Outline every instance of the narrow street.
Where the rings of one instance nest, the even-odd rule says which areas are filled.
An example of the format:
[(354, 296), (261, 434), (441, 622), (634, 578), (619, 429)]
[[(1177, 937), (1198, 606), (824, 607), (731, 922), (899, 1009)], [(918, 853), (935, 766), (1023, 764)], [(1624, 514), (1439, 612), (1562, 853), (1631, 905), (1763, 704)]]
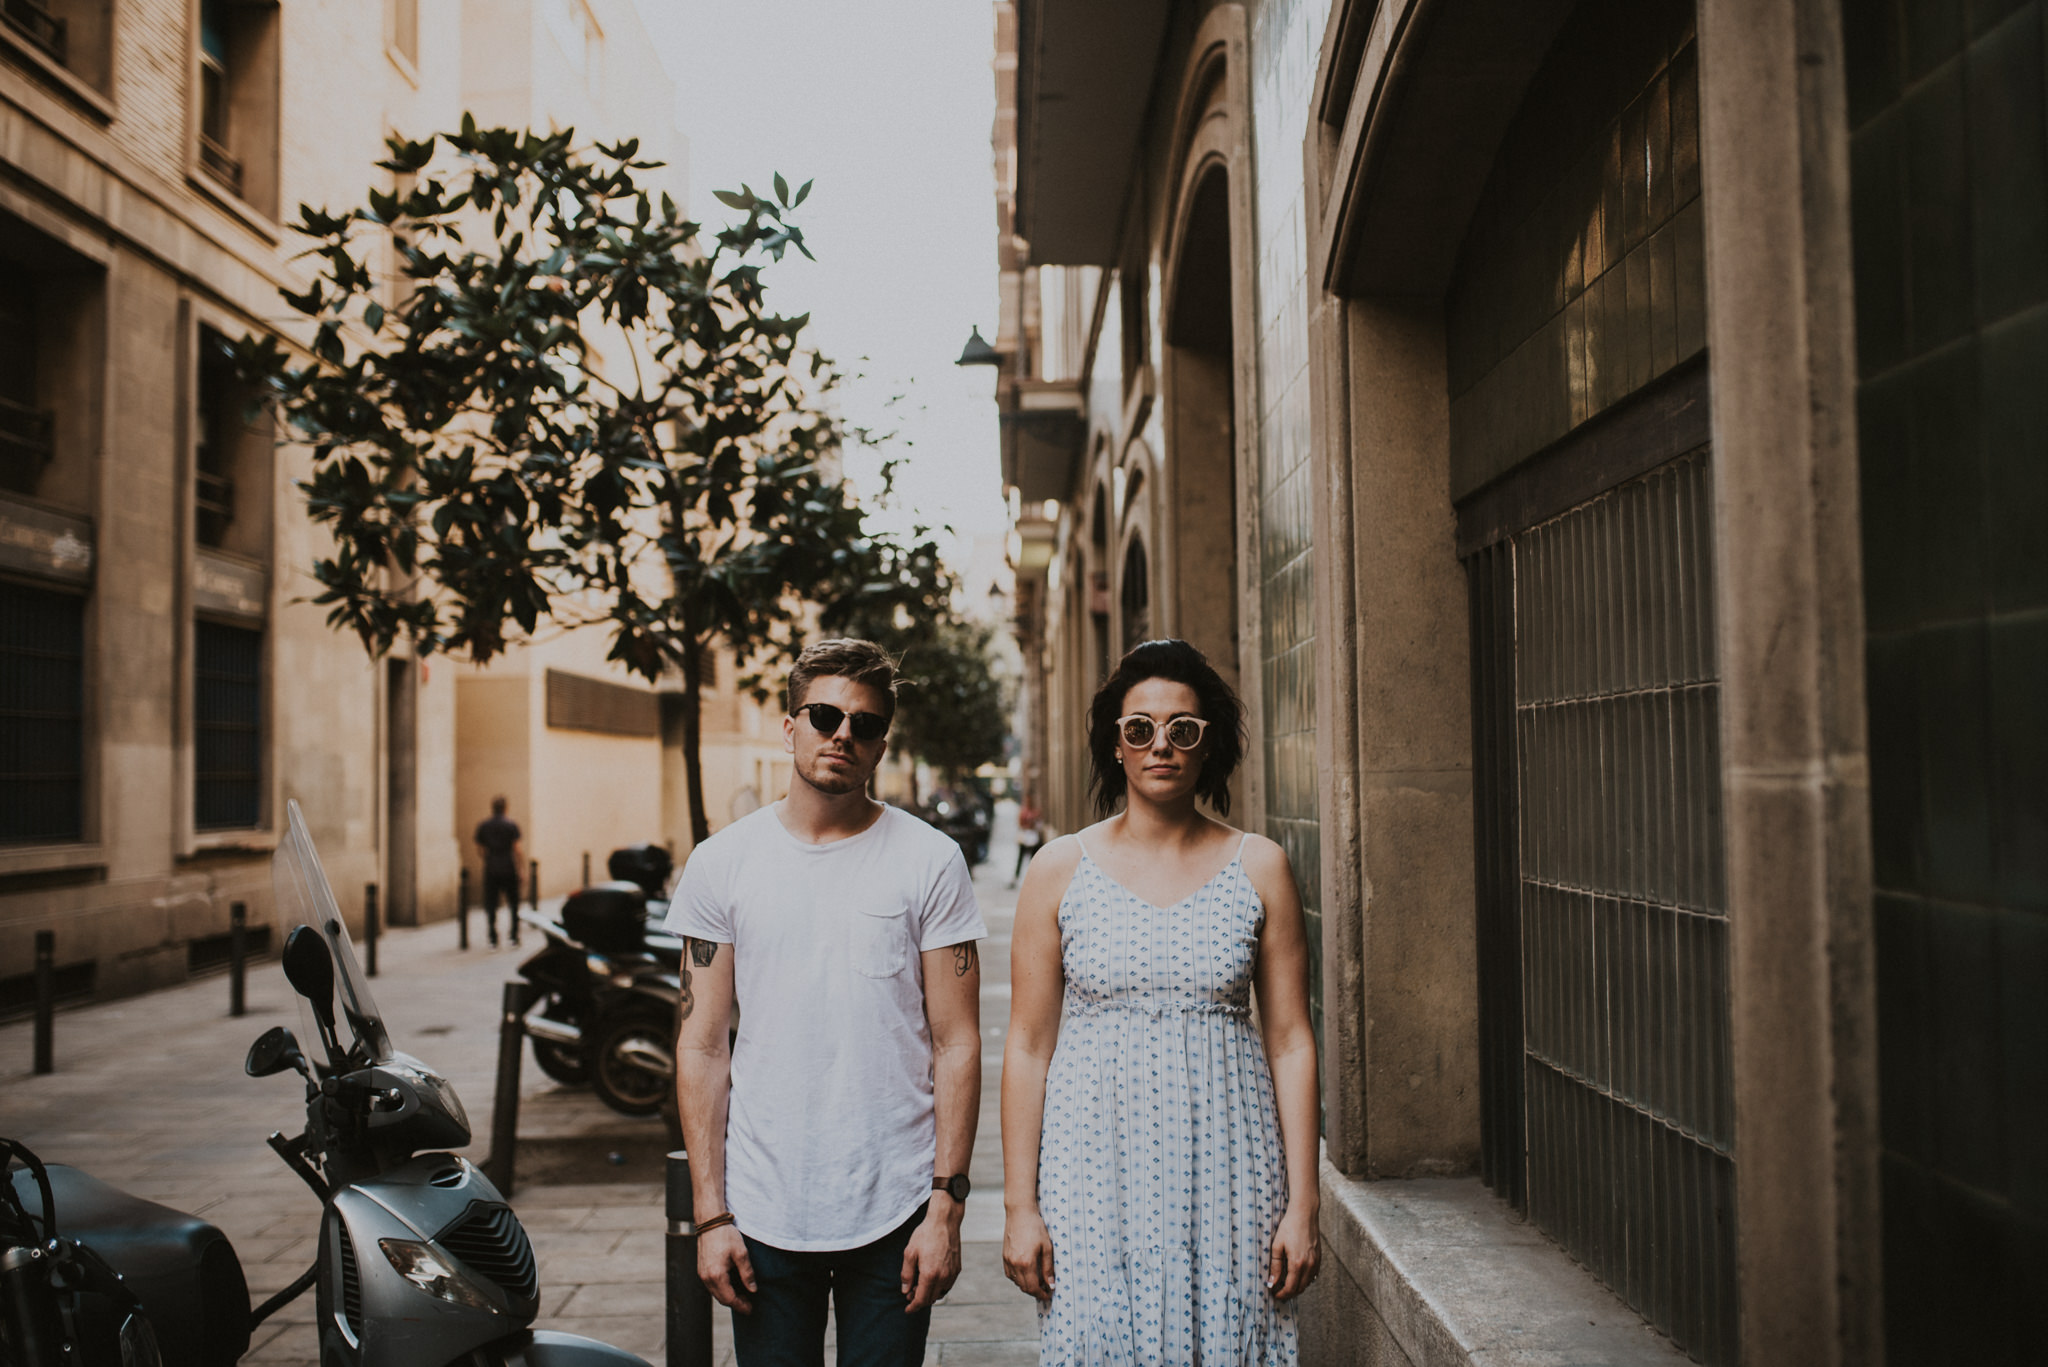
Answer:
[[(55, 1073), (32, 1075), (32, 1028), (26, 1020), (0, 1026), (0, 1133), (23, 1140), (45, 1160), (72, 1164), (137, 1195), (204, 1216), (231, 1237), (256, 1301), (289, 1284), (312, 1260), (318, 1203), (263, 1143), (272, 1129), (295, 1133), (301, 1117), (298, 1088), (288, 1078), (249, 1079), (242, 1070), (249, 1043), (275, 1023), (301, 1030), (296, 1002), (275, 960), (251, 966), (244, 1018), (227, 1016), (228, 982), (221, 974), (144, 996), (63, 1012), (55, 1019)], [(530, 1065), (523, 1066), (515, 1206), (536, 1247), (543, 1290), (539, 1327), (590, 1335), (664, 1363), (663, 1130), (659, 1120), (636, 1121), (611, 1113), (586, 1091), (559, 1087)], [(1002, 1277), (999, 1258), (1002, 1218), (998, 1085), (1008, 1008), (1008, 945), (1016, 894), (1006, 886), (1015, 850), (1007, 803), (989, 856), (975, 878), (991, 934), (984, 946), (984, 1087), (960, 1282), (935, 1312), (927, 1364), (1003, 1367), (1036, 1362), (1035, 1308)], [(465, 1101), (475, 1136), (464, 1155), (481, 1164), (488, 1150), (500, 991), (527, 951), (485, 948), (481, 915), (472, 915), (473, 948), (462, 952), (452, 921), (384, 934), (374, 990), (397, 1046), (426, 1060), (447, 1075)], [(244, 1362), (315, 1367), (314, 1298), (310, 1291), (257, 1330)], [(732, 1362), (726, 1313), (718, 1311), (715, 1361)]]

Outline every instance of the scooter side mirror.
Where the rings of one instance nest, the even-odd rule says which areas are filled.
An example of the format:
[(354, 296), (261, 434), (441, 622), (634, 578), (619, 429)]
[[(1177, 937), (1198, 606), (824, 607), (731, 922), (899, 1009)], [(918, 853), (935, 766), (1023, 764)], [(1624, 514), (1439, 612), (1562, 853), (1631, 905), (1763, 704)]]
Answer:
[(335, 969), (332, 953), (324, 939), (312, 925), (300, 924), (288, 936), (282, 956), (284, 970), (291, 987), (309, 1002), (331, 1061), (339, 1060), (340, 1055), (333, 1004)]
[(291, 1030), (284, 1026), (274, 1026), (265, 1032), (252, 1044), (245, 1063), (245, 1071), (249, 1077), (259, 1078), (270, 1076), (289, 1068), (305, 1073), (310, 1070)]

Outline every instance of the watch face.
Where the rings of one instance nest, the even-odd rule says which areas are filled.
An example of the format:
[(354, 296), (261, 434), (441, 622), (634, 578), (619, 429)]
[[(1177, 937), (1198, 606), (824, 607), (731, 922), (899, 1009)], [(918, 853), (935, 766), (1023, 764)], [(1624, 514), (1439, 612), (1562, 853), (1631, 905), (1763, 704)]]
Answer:
[(969, 1178), (964, 1174), (957, 1174), (944, 1180), (943, 1184), (934, 1184), (942, 1187), (955, 1201), (965, 1201), (970, 1194), (971, 1186)]

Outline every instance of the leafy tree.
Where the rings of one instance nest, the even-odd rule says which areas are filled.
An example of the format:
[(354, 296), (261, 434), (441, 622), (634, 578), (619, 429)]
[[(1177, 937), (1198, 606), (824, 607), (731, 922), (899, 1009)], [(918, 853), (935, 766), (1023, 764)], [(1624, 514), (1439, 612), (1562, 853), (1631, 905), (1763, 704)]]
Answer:
[[(636, 141), (580, 149), (569, 130), (551, 135), (479, 127), (466, 115), (459, 131), (416, 142), (392, 138), (384, 168), (404, 178), (404, 192), (369, 191), (366, 204), (339, 214), (302, 205), (295, 231), (310, 240), (318, 278), (286, 302), (313, 321), (309, 360), (298, 360), (270, 338), (237, 344), (243, 371), (262, 380), (316, 460), (304, 489), (313, 518), (332, 527), (337, 550), (313, 566), (330, 624), (354, 631), (373, 655), (406, 637), (420, 653), (451, 652), (484, 663), (542, 624), (610, 626), (612, 658), (650, 681), (681, 677), (683, 746), (694, 839), (706, 839), (699, 726), (703, 647), (721, 637), (744, 657), (788, 646), (804, 623), (804, 599), (849, 617), (912, 615), (946, 599), (947, 578), (929, 541), (906, 545), (873, 532), (835, 471), (843, 431), (826, 406), (836, 373), (800, 340), (808, 319), (769, 310), (761, 272), (791, 247), (810, 255), (792, 215), (810, 191), (773, 177), (773, 193), (716, 192), (738, 220), (710, 233), (635, 178), (660, 164), (638, 159)], [(399, 262), (395, 288), (370, 268), (388, 252)]]
[(993, 629), (986, 625), (942, 617), (925, 639), (911, 644), (902, 652), (902, 675), (907, 684), (894, 728), (898, 746), (932, 766), (951, 783), (964, 779), (982, 764), (1001, 760), (1009, 730), (1009, 707), (1003, 679), (994, 671), (990, 651)]

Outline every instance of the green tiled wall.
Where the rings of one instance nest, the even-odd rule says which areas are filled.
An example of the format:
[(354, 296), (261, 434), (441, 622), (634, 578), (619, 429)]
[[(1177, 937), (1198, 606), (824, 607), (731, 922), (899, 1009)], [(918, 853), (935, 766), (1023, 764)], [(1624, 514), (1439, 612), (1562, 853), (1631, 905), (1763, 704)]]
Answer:
[(1266, 770), (1265, 832), (1287, 850), (1300, 883), (1308, 922), (1312, 1014), (1320, 1038), (1322, 1015), (1320, 844), (1315, 747), (1312, 494), (1308, 456), (1310, 433), (1304, 196), (1300, 158), (1329, 0), (1264, 0), (1253, 14), (1250, 50), (1257, 251), (1258, 475), (1260, 525), (1258, 579), (1264, 623), (1260, 649), (1265, 715), (1258, 719)]
[(1698, 144), (1698, 67), (1690, 0), (1599, 0), (1582, 5), (1561, 34), (1504, 143), (1474, 219), (1447, 310), (1453, 497), (1463, 497), (1704, 349), (1704, 263)]
[(2040, 1289), (2048, 1284), (2048, 101), (2043, 101), (2048, 39), (2041, 0), (1845, 0), (1842, 11), (1849, 66), (1860, 439), (1883, 1136), (1888, 1360), (1897, 1367), (1923, 1363), (2013, 1364), (2040, 1360)]

